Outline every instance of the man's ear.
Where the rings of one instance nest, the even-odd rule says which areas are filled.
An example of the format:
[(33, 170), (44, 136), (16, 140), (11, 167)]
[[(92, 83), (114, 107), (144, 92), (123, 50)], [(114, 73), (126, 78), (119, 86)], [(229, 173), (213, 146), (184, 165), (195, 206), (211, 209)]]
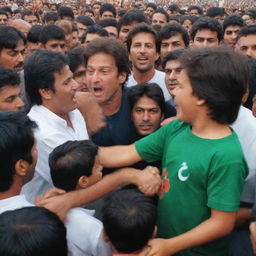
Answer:
[(205, 104), (205, 99), (199, 99), (198, 97), (196, 104), (197, 106), (201, 106)]
[(110, 242), (110, 241), (106, 233), (104, 227), (102, 230), (102, 237), (103, 241), (107, 243)]
[(38, 91), (42, 98), (46, 100), (48, 100), (52, 98), (53, 91), (48, 89), (39, 89)]
[(81, 176), (78, 181), (77, 183), (77, 187), (79, 187), (81, 189), (86, 188), (88, 185), (88, 177), (84, 176)]
[(118, 75), (119, 83), (122, 84), (125, 82), (127, 75), (127, 73), (125, 72), (123, 72)]
[(18, 160), (15, 164), (15, 167), (16, 175), (23, 177), (25, 177), (27, 173), (27, 171), (29, 168), (30, 164), (26, 161), (22, 159)]

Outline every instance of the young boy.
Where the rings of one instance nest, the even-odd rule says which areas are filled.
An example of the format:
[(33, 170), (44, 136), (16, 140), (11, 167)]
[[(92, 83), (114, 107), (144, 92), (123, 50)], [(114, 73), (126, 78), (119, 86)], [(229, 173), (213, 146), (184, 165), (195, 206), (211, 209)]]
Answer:
[(113, 192), (106, 198), (104, 207), (103, 208), (103, 227), (104, 225), (103, 237), (106, 242), (110, 241), (112, 245), (112, 249), (114, 256), (134, 255), (138, 255), (147, 244), (150, 239), (156, 234), (156, 206), (152, 198), (146, 196), (137, 190), (133, 189), (126, 189)]
[[(101, 148), (98, 155), (101, 164), (106, 167), (127, 166), (141, 160), (152, 161), (161, 160), (163, 184), (159, 194), (158, 215), (158, 239), (153, 239), (144, 255), (155, 255), (159, 256), (176, 255), (212, 255), (216, 256), (227, 255), (227, 242), (223, 237), (230, 233), (234, 226), (236, 216), (236, 212), (239, 208), (240, 195), (244, 180), (248, 173), (248, 169), (237, 135), (229, 128), (229, 124), (235, 121), (243, 96), (246, 91), (248, 79), (248, 66), (247, 59), (226, 49), (218, 48), (202, 48), (186, 52), (181, 59), (182, 70), (178, 78), (178, 84), (174, 92), (177, 106), (177, 120), (172, 122), (150, 135), (129, 146), (120, 146)], [(69, 195), (65, 195), (62, 201), (62, 210), (83, 203), (86, 192), (82, 190)]]

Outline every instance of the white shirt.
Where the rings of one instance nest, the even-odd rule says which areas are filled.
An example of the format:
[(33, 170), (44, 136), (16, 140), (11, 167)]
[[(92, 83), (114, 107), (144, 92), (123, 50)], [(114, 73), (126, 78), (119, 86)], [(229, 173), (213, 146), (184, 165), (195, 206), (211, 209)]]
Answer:
[[(157, 70), (155, 70), (155, 73), (151, 80), (147, 81), (147, 83), (155, 83), (159, 85), (163, 92), (165, 99), (165, 101), (167, 101), (171, 99), (171, 97), (166, 87), (165, 82), (165, 73)], [(128, 78), (127, 82), (126, 82), (125, 86), (130, 87), (138, 84), (138, 83), (135, 79), (133, 75), (133, 73), (131, 73)]]
[(22, 194), (25, 194), (28, 201), (34, 203), (36, 196), (40, 195), (47, 191), (49, 188), (53, 187), (48, 162), (48, 157), (54, 148), (62, 144), (67, 141), (72, 140), (83, 140), (88, 139), (88, 135), (86, 127), (85, 121), (79, 110), (75, 110), (69, 113), (69, 116), (72, 123), (73, 128), (69, 127), (66, 121), (55, 114), (45, 107), (41, 105), (34, 105), (31, 109), (28, 115), (31, 119), (37, 123), (38, 127), (35, 131), (36, 145), (38, 152), (38, 159), (37, 164), (35, 170), (34, 178), (30, 182), (23, 186), (22, 190)]
[[(111, 248), (109, 244), (104, 242), (102, 238), (102, 229), (103, 227), (101, 222), (89, 214), (94, 211), (92, 211), (81, 208), (74, 208), (68, 212), (67, 217), (67, 221), (65, 224), (67, 231), (67, 239), (69, 252), (69, 256), (111, 256)], [(27, 201), (24, 195), (18, 195), (6, 199), (0, 200), (0, 213), (2, 213), (9, 210), (13, 210), (29, 206), (34, 206)]]

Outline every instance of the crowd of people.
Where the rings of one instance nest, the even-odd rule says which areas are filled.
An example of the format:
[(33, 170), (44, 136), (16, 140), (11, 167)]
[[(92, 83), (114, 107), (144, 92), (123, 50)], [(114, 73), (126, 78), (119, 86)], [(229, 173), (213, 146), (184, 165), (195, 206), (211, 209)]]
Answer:
[(8, 0), (0, 2), (0, 256), (64, 256), (68, 255), (81, 256), (137, 255), (144, 256), (201, 256), (253, 256), (256, 252), (256, 5), (254, 1), (211, 1), (187, 0), (172, 2), (165, 0), (149, 1), (108, 1), (104, 2), (74, 1), (21, 1)]

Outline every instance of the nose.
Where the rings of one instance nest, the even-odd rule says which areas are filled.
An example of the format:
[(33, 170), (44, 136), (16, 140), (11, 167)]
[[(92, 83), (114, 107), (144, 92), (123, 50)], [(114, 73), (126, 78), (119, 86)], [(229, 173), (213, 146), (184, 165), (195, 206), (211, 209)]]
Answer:
[(75, 91), (78, 89), (79, 85), (73, 78), (72, 81), (72, 87), (71, 85), (72, 90), (76, 90)]
[(18, 60), (17, 58), (18, 62), (23, 62), (24, 60), (24, 54), (20, 52), (19, 52), (18, 56)]
[(248, 47), (247, 52), (246, 50), (246, 55), (250, 57), (252, 57), (252, 52), (251, 48)]
[(20, 96), (18, 96), (16, 102), (16, 108), (19, 109), (23, 108), (25, 104), (24, 103)]
[(205, 48), (206, 46), (207, 48), (208, 44), (207, 40), (204, 40), (202, 44)]
[(176, 75), (174, 70), (172, 70), (169, 75), (169, 79), (172, 80), (176, 79)]
[(94, 71), (93, 74), (89, 75), (90, 79), (92, 83), (97, 83), (99, 80), (99, 76), (97, 71)]
[(149, 115), (148, 111), (144, 111), (143, 114), (143, 121), (148, 121), (149, 119)]

